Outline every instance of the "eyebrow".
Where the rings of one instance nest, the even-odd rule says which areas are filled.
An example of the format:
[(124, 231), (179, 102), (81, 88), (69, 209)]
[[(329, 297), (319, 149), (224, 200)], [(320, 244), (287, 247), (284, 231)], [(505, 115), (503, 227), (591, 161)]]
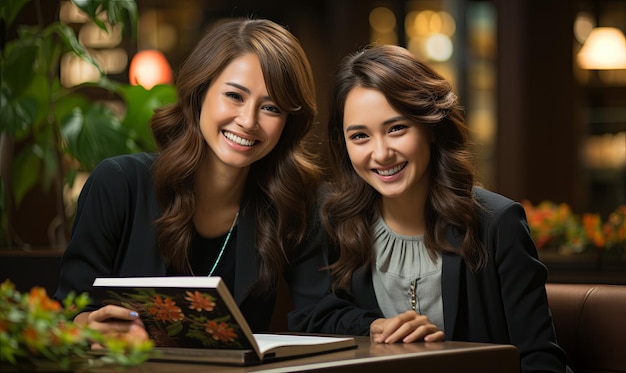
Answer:
[[(248, 94), (252, 93), (251, 92), (248, 88), (241, 85), (237, 83), (231, 82), (226, 82), (225, 84), (236, 88), (241, 90), (247, 93)], [(268, 95), (261, 98), (264, 100), (267, 101), (275, 101)]]
[[(366, 127), (365, 125), (361, 124), (353, 124), (355, 125), (350, 125), (346, 128), (345, 132), (355, 131), (365, 129)], [(405, 120), (406, 118), (402, 116), (397, 116), (384, 121), (382, 124), (384, 126), (400, 121)]]

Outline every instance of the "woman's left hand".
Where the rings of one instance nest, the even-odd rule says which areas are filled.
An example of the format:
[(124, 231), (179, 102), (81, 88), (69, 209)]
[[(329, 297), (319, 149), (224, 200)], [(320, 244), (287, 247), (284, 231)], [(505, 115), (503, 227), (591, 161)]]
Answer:
[(437, 326), (431, 323), (427, 316), (421, 315), (413, 310), (410, 310), (391, 318), (383, 318), (375, 320), (370, 326), (370, 338), (373, 342), (380, 343), (395, 343), (401, 341), (405, 343), (409, 343), (421, 340), (428, 342), (443, 341), (445, 336), (443, 331), (438, 330)]

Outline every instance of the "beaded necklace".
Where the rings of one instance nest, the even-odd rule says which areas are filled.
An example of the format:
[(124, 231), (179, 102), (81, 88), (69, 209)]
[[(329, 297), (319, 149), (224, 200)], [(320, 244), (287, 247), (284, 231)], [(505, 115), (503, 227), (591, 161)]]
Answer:
[(225, 240), (220, 251), (216, 260), (208, 275), (208, 276), (212, 276), (213, 273), (221, 259), (222, 256), (229, 241), (231, 234), (236, 223), (238, 217), (239, 211), (237, 211), (237, 212), (234, 219), (232, 224), (228, 232)]

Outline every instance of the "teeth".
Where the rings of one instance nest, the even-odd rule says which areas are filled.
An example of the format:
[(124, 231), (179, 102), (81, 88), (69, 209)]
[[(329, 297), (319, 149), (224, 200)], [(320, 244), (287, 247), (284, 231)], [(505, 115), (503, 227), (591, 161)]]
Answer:
[(240, 145), (245, 146), (253, 146), (255, 143), (255, 141), (242, 138), (232, 133), (225, 131), (223, 132), (224, 136), (230, 140)]
[(406, 162), (391, 168), (387, 170), (376, 170), (376, 171), (379, 175), (386, 176), (390, 176), (397, 173), (398, 172), (404, 168), (406, 164)]

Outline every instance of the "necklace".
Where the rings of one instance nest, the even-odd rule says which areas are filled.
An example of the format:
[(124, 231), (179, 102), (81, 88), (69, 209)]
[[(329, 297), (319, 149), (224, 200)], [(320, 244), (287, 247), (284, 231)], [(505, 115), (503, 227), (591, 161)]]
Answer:
[(225, 240), (220, 251), (216, 260), (208, 275), (208, 276), (212, 276), (213, 273), (221, 259), (222, 256), (228, 243), (232, 232), (235, 225), (237, 221), (239, 211), (237, 211), (237, 212), (234, 219), (232, 224), (228, 232)]

